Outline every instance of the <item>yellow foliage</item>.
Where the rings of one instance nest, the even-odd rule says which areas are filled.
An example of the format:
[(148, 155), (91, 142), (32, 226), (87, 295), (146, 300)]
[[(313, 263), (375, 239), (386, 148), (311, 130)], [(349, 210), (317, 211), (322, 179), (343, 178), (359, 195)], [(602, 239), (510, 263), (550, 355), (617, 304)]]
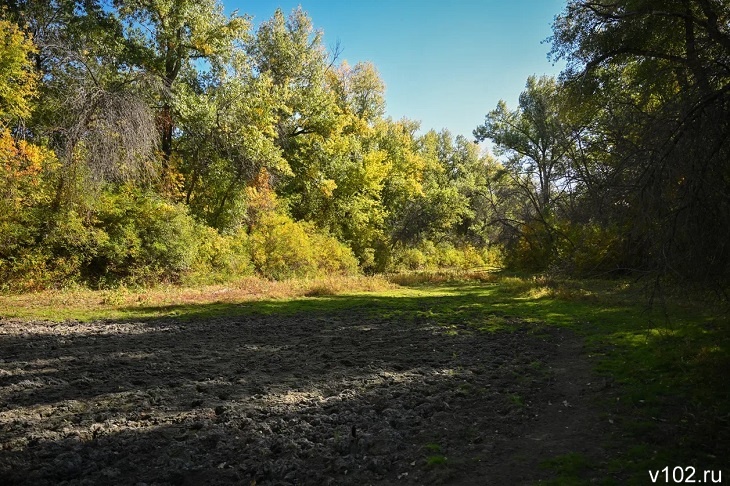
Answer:
[(247, 219), (250, 226), (256, 226), (259, 222), (263, 215), (273, 212), (277, 209), (278, 205), (276, 194), (270, 185), (269, 172), (263, 167), (245, 190), (247, 206)]
[(331, 179), (325, 179), (320, 182), (319, 186), (320, 190), (325, 197), (330, 198), (333, 196), (334, 190), (338, 187), (335, 181)]
[(257, 271), (264, 277), (280, 280), (295, 277), (313, 277), (319, 275), (349, 275), (357, 273), (357, 262), (349, 248), (330, 236), (319, 233), (311, 223), (293, 221), (289, 216), (273, 212), (261, 214), (259, 224), (250, 235), (251, 257)]
[(14, 118), (23, 118), (29, 116), (31, 111), (30, 101), (35, 96), (38, 76), (34, 71), (29, 55), (37, 51), (29, 35), (25, 33), (15, 24), (4, 20), (0, 20), (0, 123), (5, 123)]
[(392, 163), (387, 160), (387, 153), (381, 150), (368, 153), (364, 156), (363, 161), (365, 172), (364, 176), (366, 186), (378, 191), (382, 188), (383, 182), (392, 168)]
[(46, 171), (51, 170), (57, 166), (57, 161), (55, 155), (51, 150), (19, 140), (14, 139), (9, 130), (5, 129), (0, 135), (0, 198), (7, 209), (18, 209), (23, 206), (27, 206), (41, 201), (45, 194), (38, 189), (43, 181), (42, 174)]
[[(158, 183), (159, 192), (164, 196), (176, 201), (183, 201), (185, 194), (184, 190), (185, 182), (184, 176), (180, 170), (182, 164), (182, 160), (180, 156), (176, 154), (172, 154), (169, 160), (165, 171), (160, 176)], [(162, 157), (162, 154), (158, 154), (158, 157)]]

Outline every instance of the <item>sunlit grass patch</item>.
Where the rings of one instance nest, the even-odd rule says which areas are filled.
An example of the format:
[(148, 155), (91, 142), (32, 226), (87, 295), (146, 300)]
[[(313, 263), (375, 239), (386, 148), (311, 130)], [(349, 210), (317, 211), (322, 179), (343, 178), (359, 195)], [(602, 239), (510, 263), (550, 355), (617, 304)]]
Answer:
[(160, 317), (166, 315), (178, 315), (202, 306), (226, 305), (250, 302), (301, 298), (309, 296), (329, 296), (357, 292), (371, 292), (392, 290), (398, 287), (381, 277), (352, 276), (338, 276), (315, 279), (296, 279), (284, 281), (274, 281), (253, 277), (248, 277), (224, 284), (193, 287), (161, 286), (150, 288), (131, 288), (123, 286), (112, 290), (97, 291), (81, 288), (73, 288), (25, 294), (0, 295), (0, 317), (59, 320), (75, 319), (79, 320)]
[(497, 267), (486, 267), (481, 269), (461, 270), (451, 270), (447, 269), (428, 271), (415, 271), (398, 273), (394, 273), (383, 275), (387, 280), (395, 284), (403, 286), (415, 286), (425, 284), (447, 284), (457, 282), (496, 282), (500, 280)]

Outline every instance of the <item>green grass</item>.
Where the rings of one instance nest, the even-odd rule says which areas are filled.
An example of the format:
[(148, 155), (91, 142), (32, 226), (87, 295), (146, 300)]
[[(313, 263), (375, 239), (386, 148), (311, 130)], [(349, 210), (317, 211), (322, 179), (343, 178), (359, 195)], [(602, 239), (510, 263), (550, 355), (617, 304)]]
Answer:
[(441, 467), (447, 465), (448, 461), (446, 457), (439, 454), (431, 455), (427, 457), (426, 463), (428, 467)]
[(429, 443), (424, 446), (424, 448), (429, 451), (435, 453), (439, 453), (441, 452), (441, 448), (439, 444), (433, 443)]
[(428, 443), (423, 447), (428, 453), (426, 460), (426, 466), (430, 468), (443, 467), (448, 464), (448, 459), (443, 455), (441, 446), (436, 443)]
[(555, 485), (580, 485), (588, 483), (584, 476), (591, 466), (591, 462), (584, 455), (577, 453), (569, 453), (545, 460), (539, 465), (544, 469), (551, 470), (556, 476), (546, 484)]
[(519, 407), (524, 407), (524, 400), (520, 395), (516, 394), (511, 394), (508, 398), (511, 403)]
[[(0, 316), (38, 319), (148, 319), (172, 316), (185, 320), (230, 315), (294, 315), (301, 313), (326, 316), (331, 312), (354, 311), (377, 320), (432, 324), (451, 334), (478, 332), (509, 332), (526, 323), (534, 323), (534, 333), (544, 332), (545, 326), (568, 327), (585, 338), (590, 359), (607, 387), (604, 399), (598, 405), (629, 446), (606, 459), (600, 467), (622, 477), (635, 478), (638, 485), (646, 481), (646, 471), (672, 465), (689, 465), (705, 469), (726, 467), (726, 453), (730, 448), (730, 397), (727, 376), (730, 371), (730, 328), (727, 315), (681, 295), (671, 300), (667, 309), (647, 309), (647, 298), (641, 287), (626, 281), (556, 281), (539, 277), (512, 276), (485, 273), (458, 280), (419, 278), (399, 279), (408, 286), (394, 284), (381, 279), (344, 281), (269, 283), (249, 280), (237, 286), (184, 289), (167, 288), (144, 291), (123, 290), (112, 292), (69, 291), (26, 296), (0, 296)], [(570, 477), (569, 469), (580, 461), (564, 458), (553, 465), (563, 477)], [(427, 462), (431, 465), (446, 463), (440, 451), (432, 451)], [(520, 405), (521, 397), (511, 397), (513, 404)], [(537, 370), (544, 365), (536, 362), (530, 365)]]

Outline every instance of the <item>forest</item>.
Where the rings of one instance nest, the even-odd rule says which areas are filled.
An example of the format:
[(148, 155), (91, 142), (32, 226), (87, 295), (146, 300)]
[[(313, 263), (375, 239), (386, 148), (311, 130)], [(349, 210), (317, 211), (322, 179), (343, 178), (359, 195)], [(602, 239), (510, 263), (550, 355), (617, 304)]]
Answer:
[[(560, 78), (530, 76), (515, 108), (500, 102), (474, 131), (474, 141), (445, 130), (423, 132), (416, 120), (385, 118), (385, 87), (376, 67), (370, 62), (341, 63), (301, 8), (289, 13), (278, 11), (252, 31), (250, 17), (236, 13), (226, 17), (219, 1), (10, 1), (2, 7), (0, 97), (1, 145), (0, 280), (5, 291), (40, 290), (78, 284), (95, 288), (132, 284), (217, 282), (252, 274), (274, 279), (330, 274), (375, 273), (445, 267), (470, 268), (490, 265), (579, 276), (629, 274), (725, 289), (730, 265), (729, 55), (728, 7), (725, 1), (639, 1), (619, 3), (571, 1), (555, 19), (550, 57), (568, 62)], [(475, 141), (492, 141), (495, 155), (479, 149)]]
[(547, 56), (565, 67), (558, 76), (528, 76), (516, 105), (486, 107), (470, 138), (386, 115), (386, 85), (374, 62), (343, 59), (302, 7), (260, 21), (243, 12), (227, 13), (222, 0), (0, 0), (0, 483), (15, 485), (115, 485), (578, 484), (721, 483), (728, 478), (730, 439), (730, 324), (730, 0), (567, 0), (554, 18)]

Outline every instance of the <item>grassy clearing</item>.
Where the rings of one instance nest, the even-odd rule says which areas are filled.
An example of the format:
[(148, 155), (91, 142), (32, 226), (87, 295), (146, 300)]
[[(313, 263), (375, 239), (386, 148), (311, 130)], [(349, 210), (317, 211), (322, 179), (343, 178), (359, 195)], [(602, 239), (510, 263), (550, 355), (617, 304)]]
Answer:
[(243, 303), (263, 302), (360, 292), (388, 291), (397, 287), (381, 277), (337, 277), (275, 281), (249, 277), (222, 285), (211, 285), (194, 287), (160, 286), (152, 288), (129, 288), (123, 287), (112, 290), (94, 291), (81, 288), (76, 288), (15, 295), (0, 295), (0, 317), (10, 318), (64, 320), (127, 319), (140, 319), (191, 314), (199, 314), (203, 309), (210, 314), (232, 312)]
[(590, 464), (575, 456), (557, 458), (548, 464), (567, 485), (593, 470), (608, 471), (635, 478), (635, 484), (647, 483), (648, 471), (681, 464), (707, 470), (727, 467), (727, 452), (730, 448), (730, 395), (727, 385), (727, 374), (730, 370), (730, 328), (727, 315), (700, 302), (671, 296), (666, 307), (649, 309), (643, 288), (627, 281), (560, 281), (537, 277), (514, 276), (485, 272), (455, 274), (434, 273), (378, 278), (342, 278), (321, 280), (276, 282), (248, 279), (234, 285), (193, 288), (161, 288), (139, 291), (123, 289), (112, 292), (64, 291), (15, 296), (0, 296), (0, 315), (7, 317), (55, 319), (89, 319), (108, 318), (139, 319), (170, 316), (184, 318), (253, 313), (273, 314), (320, 313), (357, 309), (383, 321), (420, 321), (447, 328), (449, 332), (505, 332), (526, 321), (536, 323), (535, 332), (539, 333), (542, 325), (569, 327), (585, 337), (590, 358), (601, 376), (604, 391), (597, 406), (604, 412), (606, 424), (628, 445), (601, 464)]

